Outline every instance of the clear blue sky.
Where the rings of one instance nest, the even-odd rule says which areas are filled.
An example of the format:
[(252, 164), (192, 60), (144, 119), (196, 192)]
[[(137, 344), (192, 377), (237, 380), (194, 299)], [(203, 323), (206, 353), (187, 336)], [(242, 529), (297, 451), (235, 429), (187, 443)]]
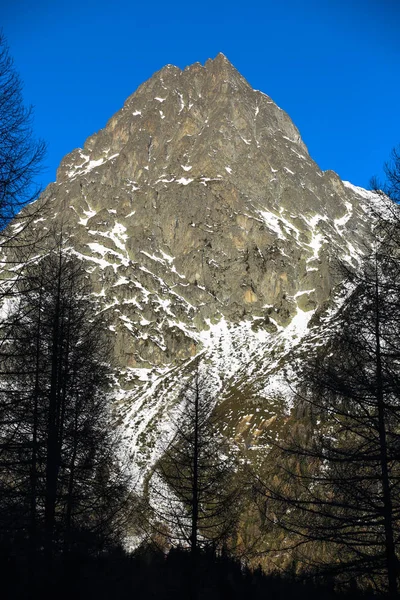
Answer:
[(16, 67), (24, 83), (24, 101), (35, 106), (35, 132), (48, 143), (47, 168), (42, 177), (43, 185), (55, 179), (55, 171), (62, 157), (76, 147), (81, 147), (88, 136), (101, 128), (138, 86), (166, 64), (171, 63), (180, 67), (224, 53), (253, 87), (266, 93), (289, 114), (299, 129), (312, 157), (324, 169), (333, 169), (344, 179), (365, 187), (373, 174), (382, 175), (382, 164), (389, 156), (391, 148), (400, 142), (400, 0), (253, 0), (237, 2), (222, 0), (183, 1), (87, 0), (4, 0), (0, 4), (0, 23), (7, 38)]

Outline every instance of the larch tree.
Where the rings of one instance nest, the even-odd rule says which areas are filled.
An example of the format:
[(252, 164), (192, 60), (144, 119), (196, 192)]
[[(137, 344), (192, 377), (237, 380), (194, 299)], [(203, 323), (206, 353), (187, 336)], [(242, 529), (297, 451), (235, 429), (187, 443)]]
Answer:
[(3, 539), (14, 540), (16, 553), (22, 546), (29, 547), (34, 555), (41, 554), (42, 547), (48, 564), (56, 557), (73, 552), (95, 553), (120, 542), (122, 508), (128, 496), (126, 481), (118, 465), (116, 454), (117, 449), (110, 418), (110, 354), (104, 320), (97, 313), (91, 295), (87, 275), (78, 259), (64, 252), (61, 246), (30, 265), (28, 274), (20, 280), (18, 303), (9, 320), (12, 325), (4, 347), (0, 399), (1, 437), (0, 483), (3, 489), (0, 532)]
[(298, 544), (310, 543), (319, 549), (319, 555), (314, 557), (314, 566), (342, 578), (351, 577), (387, 589), (391, 598), (397, 597), (399, 572), (400, 488), (400, 266), (400, 236), (398, 207), (392, 204), (386, 218), (380, 217), (375, 226), (375, 241), (372, 252), (365, 258), (361, 270), (351, 274), (347, 282), (350, 291), (342, 307), (326, 329), (324, 348), (316, 348), (313, 358), (304, 365), (302, 392), (298, 392), (298, 401), (306, 408), (305, 426), (279, 447), (282, 457), (275, 480), (263, 481), (263, 492), (267, 498), (267, 516), (285, 530), (297, 534)]
[(40, 171), (45, 152), (45, 145), (43, 141), (35, 139), (32, 126), (33, 107), (26, 107), (23, 102), (21, 80), (14, 67), (13, 60), (10, 55), (4, 34), (0, 33), (0, 226), (2, 230), (6, 223), (16, 216), (23, 206), (37, 198), (39, 188), (35, 183), (35, 177)]
[(193, 377), (184, 387), (180, 399), (179, 407), (173, 419), (175, 433), (165, 452), (157, 464), (149, 483), (149, 490), (156, 521), (163, 526), (166, 537), (173, 546), (179, 545), (190, 549), (193, 559), (203, 548), (220, 549), (234, 539), (237, 521), (240, 508), (241, 492), (238, 476), (238, 462), (232, 448), (224, 438), (220, 430), (221, 423), (213, 410), (214, 404), (205, 376), (200, 374), (198, 367)]

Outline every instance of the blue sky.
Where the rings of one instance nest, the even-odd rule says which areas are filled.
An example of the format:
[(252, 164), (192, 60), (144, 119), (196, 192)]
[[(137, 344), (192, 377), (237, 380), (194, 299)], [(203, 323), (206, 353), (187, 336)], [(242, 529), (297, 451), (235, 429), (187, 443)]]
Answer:
[(289, 114), (299, 129), (311, 155), (322, 169), (333, 169), (344, 179), (365, 187), (373, 174), (382, 175), (382, 166), (393, 146), (400, 144), (400, 1), (396, 0), (272, 0), (242, 2), (210, 0), (194, 3), (184, 1), (74, 0), (4, 0), (0, 7), (0, 20), (18, 71), (24, 83), (24, 101), (35, 106), (35, 133), (49, 144), (46, 169), (41, 178), (43, 185), (54, 180), (57, 165), (65, 154), (82, 145), (87, 137), (101, 128), (140, 84), (167, 63), (182, 67), (223, 52), (253, 87), (266, 93)]

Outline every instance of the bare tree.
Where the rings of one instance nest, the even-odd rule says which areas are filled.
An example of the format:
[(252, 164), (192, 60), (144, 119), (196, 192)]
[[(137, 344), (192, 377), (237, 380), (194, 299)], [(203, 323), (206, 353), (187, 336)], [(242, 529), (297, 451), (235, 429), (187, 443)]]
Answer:
[(43, 141), (35, 139), (32, 128), (32, 107), (25, 108), (22, 98), (22, 83), (14, 67), (13, 61), (10, 56), (4, 35), (0, 33), (0, 224), (1, 230), (20, 211), (23, 206), (37, 198), (39, 187), (34, 183), (34, 179), (40, 171), (45, 152), (45, 145)]
[(165, 525), (164, 531), (172, 544), (188, 547), (193, 557), (203, 548), (211, 548), (215, 550), (229, 544), (229, 539), (234, 538), (241, 498), (241, 491), (237, 473), (238, 462), (233, 450), (221, 434), (219, 420), (213, 411), (213, 402), (204, 376), (200, 375), (197, 367), (193, 380), (184, 388), (179, 409), (173, 420), (176, 431), (172, 441), (157, 465), (149, 484), (149, 492), (157, 520)]
[(400, 146), (393, 149), (391, 153), (391, 157), (389, 161), (385, 163), (384, 169), (386, 177), (386, 181), (384, 185), (378, 187), (382, 187), (384, 192), (391, 200), (397, 204), (399, 204), (400, 200)]
[(128, 497), (127, 482), (118, 465), (116, 440), (112, 431), (110, 413), (110, 354), (104, 320), (97, 314), (90, 292), (88, 277), (78, 259), (65, 253), (61, 245), (29, 267), (29, 274), (21, 280), (18, 302), (4, 353), (0, 397), (1, 436), (0, 483), (3, 489), (0, 533), (3, 539), (11, 539), (19, 552), (23, 546), (30, 546), (32, 554), (40, 554), (43, 547), (48, 565), (55, 557), (72, 552), (95, 553), (120, 542), (122, 508)]
[(6, 350), (10, 323), (7, 317), (8, 308), (13, 304), (15, 309), (16, 298), (19, 294), (18, 286), (20, 279), (26, 272), (26, 267), (34, 252), (38, 250), (37, 242), (44, 233), (28, 227), (39, 211), (45, 210), (43, 204), (39, 207), (31, 204), (21, 215), (21, 209), (37, 198), (41, 188), (34, 181), (40, 171), (46, 148), (43, 141), (35, 139), (32, 127), (33, 107), (25, 107), (22, 96), (22, 83), (14, 67), (13, 60), (10, 55), (5, 37), (0, 31), (0, 227), (1, 231), (0, 242), (0, 267), (1, 271), (0, 294), (1, 311), (0, 324), (0, 373), (3, 369), (3, 360)]
[(274, 481), (264, 481), (264, 494), (269, 500), (266, 511), (268, 518), (277, 521), (285, 531), (297, 534), (297, 544), (309, 543), (319, 548), (319, 556), (314, 557), (314, 563), (333, 573), (354, 575), (382, 586), (386, 584), (391, 598), (397, 597), (400, 511), (400, 322), (400, 236), (398, 219), (392, 219), (397, 207), (393, 206), (389, 220), (380, 220), (376, 227), (376, 245), (370, 256), (366, 258), (361, 272), (353, 274), (347, 283), (352, 290), (335, 320), (325, 332), (325, 347), (316, 349), (314, 356), (303, 368), (304, 386), (297, 400), (305, 408), (306, 416), (300, 419), (294, 434), (280, 449), (283, 453)]

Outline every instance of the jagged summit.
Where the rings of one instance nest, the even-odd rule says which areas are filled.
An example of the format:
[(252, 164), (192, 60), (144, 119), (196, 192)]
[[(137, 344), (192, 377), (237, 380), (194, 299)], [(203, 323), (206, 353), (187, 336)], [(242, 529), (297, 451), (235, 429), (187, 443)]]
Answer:
[(214, 59), (207, 59), (207, 60), (205, 64), (206, 67), (208, 63), (209, 64), (228, 65), (228, 66), (233, 68), (236, 70), (231, 63), (224, 53), (220, 52), (219, 52)]
[[(307, 153), (298, 131), (287, 115), (276, 106), (269, 97), (252, 89), (248, 83), (223, 55), (219, 54), (215, 59), (206, 61), (205, 66), (196, 63), (181, 71), (178, 67), (167, 66), (156, 73), (129, 98), (122, 109), (110, 120), (105, 129), (88, 139), (82, 153), (76, 151), (62, 160), (57, 179), (68, 177), (72, 167), (82, 166), (82, 154), (88, 157), (87, 162), (101, 160), (107, 149), (112, 157), (131, 141), (135, 144), (136, 152), (142, 147), (141, 163), (145, 162), (148, 144), (154, 139), (153, 150), (181, 140), (188, 146), (204, 146), (208, 143), (216, 153), (224, 146), (227, 162), (247, 151), (244, 145), (253, 141), (259, 150), (274, 141), (271, 137), (285, 135), (294, 144), (298, 145), (302, 153)], [(160, 155), (153, 153), (152, 160), (159, 163)], [(189, 137), (195, 138), (190, 145)], [(65, 174), (64, 165), (68, 169)]]
[[(301, 346), (309, 322), (315, 321), (332, 298), (332, 291), (340, 281), (333, 256), (356, 268), (371, 228), (368, 210), (370, 196), (344, 184), (334, 172), (322, 172), (310, 157), (298, 131), (286, 113), (264, 94), (253, 89), (222, 53), (214, 59), (182, 69), (168, 65), (142, 84), (102, 130), (87, 139), (82, 149), (76, 149), (61, 161), (56, 183), (49, 185), (39, 202), (46, 202), (50, 213), (33, 226), (47, 229), (61, 222), (73, 252), (84, 262), (93, 282), (94, 291), (111, 317), (120, 389), (118, 414), (127, 427), (127, 439), (146, 464), (157, 455), (157, 432), (164, 422), (177, 383), (190, 368), (193, 357), (200, 354), (222, 396), (228, 402), (233, 435), (238, 434), (241, 420), (253, 401), (263, 408), (246, 426), (271, 413), (270, 379), (295, 346)], [(241, 397), (241, 407), (231, 407), (232, 390)]]
[(204, 68), (211, 71), (215, 74), (221, 74), (222, 76), (228, 74), (232, 76), (235, 76), (246, 82), (248, 86), (249, 85), (239, 72), (229, 60), (222, 52), (219, 52), (214, 59), (207, 59), (204, 65)]
[(202, 68), (208, 72), (219, 73), (222, 77), (224, 73), (236, 74), (240, 78), (245, 81), (240, 73), (223, 53), (219, 52), (214, 59), (210, 58), (205, 61), (204, 66), (201, 62), (196, 62), (190, 65), (186, 66), (183, 70), (176, 66), (171, 64), (165, 65), (162, 69), (155, 73), (155, 76), (170, 71), (176, 71), (182, 73), (182, 71), (189, 72), (197, 71)]

